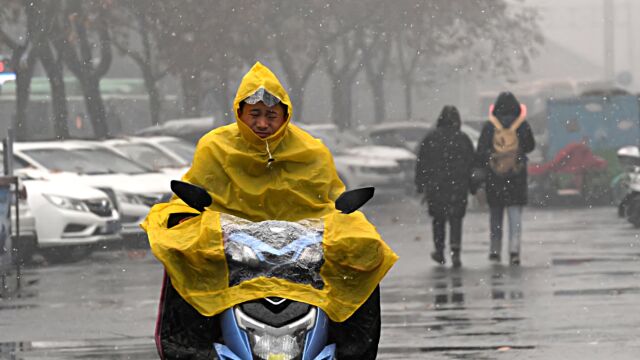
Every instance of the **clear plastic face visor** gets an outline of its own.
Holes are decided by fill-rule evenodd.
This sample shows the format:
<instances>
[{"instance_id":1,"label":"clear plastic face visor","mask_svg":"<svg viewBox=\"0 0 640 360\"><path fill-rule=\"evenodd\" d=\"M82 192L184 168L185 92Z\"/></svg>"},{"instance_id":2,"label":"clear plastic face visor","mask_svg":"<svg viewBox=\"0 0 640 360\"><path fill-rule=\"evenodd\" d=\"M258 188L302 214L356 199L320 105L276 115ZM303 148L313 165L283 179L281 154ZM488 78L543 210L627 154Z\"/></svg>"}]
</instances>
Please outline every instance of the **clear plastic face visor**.
<instances>
[{"instance_id":1,"label":"clear plastic face visor","mask_svg":"<svg viewBox=\"0 0 640 360\"><path fill-rule=\"evenodd\" d=\"M254 105L261 101L267 106L271 108L282 101L267 91L263 88L260 88L252 95L243 100L248 104Z\"/></svg>"}]
</instances>

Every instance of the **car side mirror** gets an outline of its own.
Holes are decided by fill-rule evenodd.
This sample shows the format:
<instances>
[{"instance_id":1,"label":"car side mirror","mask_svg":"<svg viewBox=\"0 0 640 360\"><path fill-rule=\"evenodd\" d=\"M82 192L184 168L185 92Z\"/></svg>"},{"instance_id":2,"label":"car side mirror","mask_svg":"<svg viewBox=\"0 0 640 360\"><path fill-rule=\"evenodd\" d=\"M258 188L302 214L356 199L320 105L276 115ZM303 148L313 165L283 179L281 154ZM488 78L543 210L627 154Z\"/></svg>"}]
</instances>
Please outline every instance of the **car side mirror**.
<instances>
[{"instance_id":1,"label":"car side mirror","mask_svg":"<svg viewBox=\"0 0 640 360\"><path fill-rule=\"evenodd\" d=\"M347 191L340 195L335 202L335 208L345 214L349 214L354 212L360 208L366 203L373 197L375 191L375 187L366 187L353 190Z\"/></svg>"},{"instance_id":2,"label":"car side mirror","mask_svg":"<svg viewBox=\"0 0 640 360\"><path fill-rule=\"evenodd\" d=\"M208 192L203 188L186 182L175 180L171 180L171 190L190 207L201 212L207 207L212 204L212 199Z\"/></svg>"}]
</instances>

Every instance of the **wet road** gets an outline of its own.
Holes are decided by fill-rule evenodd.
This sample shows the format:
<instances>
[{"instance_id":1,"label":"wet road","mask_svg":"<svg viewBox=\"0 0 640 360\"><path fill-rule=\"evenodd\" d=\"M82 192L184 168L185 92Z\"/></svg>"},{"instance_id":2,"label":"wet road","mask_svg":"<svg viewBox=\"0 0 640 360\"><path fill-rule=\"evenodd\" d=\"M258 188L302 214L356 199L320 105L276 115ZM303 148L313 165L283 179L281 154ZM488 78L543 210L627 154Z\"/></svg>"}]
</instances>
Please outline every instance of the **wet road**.
<instances>
[{"instance_id":1,"label":"wet road","mask_svg":"<svg viewBox=\"0 0 640 360\"><path fill-rule=\"evenodd\" d=\"M383 329L379 359L638 359L640 347L640 232L616 217L614 208L544 210L527 208L524 215L523 264L520 268L491 264L487 261L488 244L488 213L472 212L465 218L463 268L458 270L436 266L430 261L431 241L428 219L415 202L408 200L382 206L374 204L367 208L367 213L390 245L402 257L382 284ZM16 298L0 300L0 359L157 359L152 338L162 269L149 255L115 251L94 253L91 258L78 263L30 269L25 272L23 289Z\"/></svg>"}]
</instances>

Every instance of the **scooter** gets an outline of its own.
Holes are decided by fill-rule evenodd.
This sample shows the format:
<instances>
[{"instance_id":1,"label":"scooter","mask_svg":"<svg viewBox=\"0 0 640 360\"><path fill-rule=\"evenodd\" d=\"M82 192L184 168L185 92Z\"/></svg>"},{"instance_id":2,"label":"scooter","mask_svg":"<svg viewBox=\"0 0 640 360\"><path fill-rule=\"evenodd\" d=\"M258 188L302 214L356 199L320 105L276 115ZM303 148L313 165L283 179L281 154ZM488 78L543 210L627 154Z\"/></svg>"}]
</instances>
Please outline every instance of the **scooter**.
<instances>
[{"instance_id":1,"label":"scooter","mask_svg":"<svg viewBox=\"0 0 640 360\"><path fill-rule=\"evenodd\" d=\"M325 360L336 359L336 343L329 343L330 320L327 315L318 307L284 298L270 297L247 302L234 306L211 318L202 317L178 295L165 273L156 328L156 345L162 359L173 357L172 353L187 352L192 358L202 358L193 354L195 349L189 348L177 349L168 347L165 339L172 336L189 324L201 330L205 334L197 341L211 344L212 350L210 354L222 360ZM222 215L221 221L225 238L225 253L229 269L229 284L259 276L279 276L314 286L320 281L319 270L323 262L322 245L322 232L311 222L264 221L257 223L229 216L224 219ZM213 200L203 188L179 181L172 181L171 187L174 193L188 205L202 212ZM336 209L344 213L354 212L373 197L374 188L363 188L343 193L335 202ZM168 221L169 228L189 218L194 214L183 213L171 215ZM210 358L208 353L203 358Z\"/></svg>"},{"instance_id":2,"label":"scooter","mask_svg":"<svg viewBox=\"0 0 640 360\"><path fill-rule=\"evenodd\" d=\"M618 204L618 215L625 218L637 228L640 228L640 149L636 146L627 146L618 150L617 154L619 162L623 168L623 173L617 176L612 182L612 189L616 200Z\"/></svg>"}]
</instances>

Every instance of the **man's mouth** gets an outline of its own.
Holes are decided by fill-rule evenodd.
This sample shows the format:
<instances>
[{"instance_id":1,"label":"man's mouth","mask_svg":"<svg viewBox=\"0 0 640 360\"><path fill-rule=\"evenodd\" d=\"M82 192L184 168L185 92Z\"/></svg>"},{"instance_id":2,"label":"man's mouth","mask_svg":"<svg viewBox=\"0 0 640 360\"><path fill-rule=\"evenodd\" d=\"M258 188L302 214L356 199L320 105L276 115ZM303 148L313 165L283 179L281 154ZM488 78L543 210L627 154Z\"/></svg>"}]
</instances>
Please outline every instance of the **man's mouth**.
<instances>
[{"instance_id":1,"label":"man's mouth","mask_svg":"<svg viewBox=\"0 0 640 360\"><path fill-rule=\"evenodd\" d=\"M267 137L271 135L271 133L267 132L263 132L258 131L254 132L260 137L263 138Z\"/></svg>"}]
</instances>

